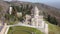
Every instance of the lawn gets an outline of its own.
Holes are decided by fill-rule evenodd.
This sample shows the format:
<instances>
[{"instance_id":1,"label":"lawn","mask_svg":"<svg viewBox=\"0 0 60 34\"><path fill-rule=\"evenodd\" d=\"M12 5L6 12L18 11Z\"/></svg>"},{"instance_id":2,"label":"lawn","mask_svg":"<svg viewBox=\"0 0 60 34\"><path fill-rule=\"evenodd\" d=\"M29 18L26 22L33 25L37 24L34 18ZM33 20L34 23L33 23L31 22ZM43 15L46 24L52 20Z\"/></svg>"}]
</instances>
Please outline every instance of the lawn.
<instances>
[{"instance_id":1,"label":"lawn","mask_svg":"<svg viewBox=\"0 0 60 34\"><path fill-rule=\"evenodd\" d=\"M8 30L8 34L33 34L31 33L36 34L42 34L42 32L41 31L34 28L22 26L13 26L15 27L10 27L9 32Z\"/></svg>"},{"instance_id":2,"label":"lawn","mask_svg":"<svg viewBox=\"0 0 60 34\"><path fill-rule=\"evenodd\" d=\"M60 34L60 27L57 26L52 24L47 21L45 22L48 23L49 29L49 34Z\"/></svg>"}]
</instances>

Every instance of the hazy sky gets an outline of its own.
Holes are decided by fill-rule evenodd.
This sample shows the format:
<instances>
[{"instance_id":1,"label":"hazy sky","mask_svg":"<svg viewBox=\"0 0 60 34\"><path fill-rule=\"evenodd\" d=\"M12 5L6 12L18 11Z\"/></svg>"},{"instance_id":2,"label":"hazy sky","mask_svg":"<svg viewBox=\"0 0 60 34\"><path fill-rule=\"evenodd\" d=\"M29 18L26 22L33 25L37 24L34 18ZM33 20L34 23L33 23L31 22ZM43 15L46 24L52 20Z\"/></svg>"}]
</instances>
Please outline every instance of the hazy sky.
<instances>
[{"instance_id":1,"label":"hazy sky","mask_svg":"<svg viewBox=\"0 0 60 34\"><path fill-rule=\"evenodd\" d=\"M34 2L60 2L60 0L20 0L18 1L23 1ZM8 0L10 1L12 0Z\"/></svg>"},{"instance_id":2,"label":"hazy sky","mask_svg":"<svg viewBox=\"0 0 60 34\"><path fill-rule=\"evenodd\" d=\"M58 8L60 8L60 0L18 0L20 1L31 2L33 2L44 3L51 6ZM9 1L10 1L11 0L9 0Z\"/></svg>"}]
</instances>

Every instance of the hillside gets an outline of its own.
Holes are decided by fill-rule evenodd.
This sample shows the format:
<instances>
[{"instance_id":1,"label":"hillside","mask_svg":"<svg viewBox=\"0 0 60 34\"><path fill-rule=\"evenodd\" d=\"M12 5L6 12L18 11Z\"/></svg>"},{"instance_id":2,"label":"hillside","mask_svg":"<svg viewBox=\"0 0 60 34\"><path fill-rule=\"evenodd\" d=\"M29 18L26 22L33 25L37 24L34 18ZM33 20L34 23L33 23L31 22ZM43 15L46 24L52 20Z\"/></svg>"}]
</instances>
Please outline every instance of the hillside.
<instances>
[{"instance_id":1,"label":"hillside","mask_svg":"<svg viewBox=\"0 0 60 34\"><path fill-rule=\"evenodd\" d=\"M45 22L48 23L49 29L49 34L60 34L60 27L57 26L52 24L47 21Z\"/></svg>"},{"instance_id":2,"label":"hillside","mask_svg":"<svg viewBox=\"0 0 60 34\"><path fill-rule=\"evenodd\" d=\"M9 6L6 2L2 1L0 1L0 8L3 8L1 10L3 11L0 11L1 14L3 14L7 13L8 7Z\"/></svg>"},{"instance_id":3,"label":"hillside","mask_svg":"<svg viewBox=\"0 0 60 34\"><path fill-rule=\"evenodd\" d=\"M15 0L14 2L10 2L16 5L21 5L21 4L25 6L25 5L29 4L27 5L32 5L34 8L35 4L40 10L40 11L44 11L46 15L47 14L48 14L54 17L56 17L58 23L57 23L59 27L60 25L60 9L58 9L54 7L49 6L45 4L40 3L36 3L26 2L18 1L16 2Z\"/></svg>"},{"instance_id":4,"label":"hillside","mask_svg":"<svg viewBox=\"0 0 60 34\"><path fill-rule=\"evenodd\" d=\"M45 14L48 14L54 17L56 17L56 18L58 22L57 24L60 26L60 9L55 8L44 4L39 4L37 5L39 9L45 12Z\"/></svg>"},{"instance_id":5,"label":"hillside","mask_svg":"<svg viewBox=\"0 0 60 34\"><path fill-rule=\"evenodd\" d=\"M4 14L4 13L7 13L10 3L15 4L15 5L21 5L21 4L24 5L24 6L28 4L28 5L32 5L34 7L36 5L41 11L44 11L47 14L51 15L52 16L56 17L57 20L58 21L58 23L57 22L58 26L60 26L60 9L58 9L54 7L49 6L45 4L42 4L42 3L31 3L31 2L22 2L22 1L17 1L17 2L15 1L13 2L0 1L0 6L2 6L3 9L2 12L0 12L1 13ZM5 12L3 13L3 12Z\"/></svg>"},{"instance_id":6,"label":"hillside","mask_svg":"<svg viewBox=\"0 0 60 34\"><path fill-rule=\"evenodd\" d=\"M48 16L48 14L57 18L55 19L58 21L57 25L54 25L49 22L45 22L48 23L49 27L49 34L60 34L60 27L57 26L60 26L60 9L55 8L47 5L45 4L40 3L36 3L24 2L18 2L20 1L15 2L6 2L2 1L1 3L0 1L0 9L3 11L0 12L2 15L6 15L4 14L7 13L10 5L10 3L13 5L17 5L15 6L20 5L18 6L23 5L24 5L24 6L28 4L29 6L32 5L34 9L34 6L37 6L40 10L41 11L45 12L45 14L47 14Z\"/></svg>"}]
</instances>

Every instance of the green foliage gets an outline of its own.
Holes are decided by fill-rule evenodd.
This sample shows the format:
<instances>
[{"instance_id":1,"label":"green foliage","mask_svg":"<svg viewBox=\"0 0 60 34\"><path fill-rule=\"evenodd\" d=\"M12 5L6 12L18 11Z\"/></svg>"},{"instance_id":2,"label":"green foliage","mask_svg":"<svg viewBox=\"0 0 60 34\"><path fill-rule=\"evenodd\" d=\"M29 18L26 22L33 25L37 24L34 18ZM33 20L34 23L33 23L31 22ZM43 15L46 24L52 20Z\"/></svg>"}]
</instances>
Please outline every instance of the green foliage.
<instances>
[{"instance_id":1,"label":"green foliage","mask_svg":"<svg viewBox=\"0 0 60 34\"><path fill-rule=\"evenodd\" d=\"M55 17L51 17L49 14L48 19L48 21L52 23L53 24L57 25L57 21Z\"/></svg>"},{"instance_id":2,"label":"green foliage","mask_svg":"<svg viewBox=\"0 0 60 34\"><path fill-rule=\"evenodd\" d=\"M15 6L17 11L20 12L22 11L22 7L18 6Z\"/></svg>"},{"instance_id":3,"label":"green foliage","mask_svg":"<svg viewBox=\"0 0 60 34\"><path fill-rule=\"evenodd\" d=\"M12 6L14 10L17 10L17 12L22 12L22 17L18 18L18 21L20 18L20 21L24 19L25 19L25 15L27 14L30 15L31 13L31 9L33 8L31 4L30 8L28 4L27 3L26 8L24 5L16 6ZM15 8L17 9L14 9Z\"/></svg>"},{"instance_id":4,"label":"green foliage","mask_svg":"<svg viewBox=\"0 0 60 34\"><path fill-rule=\"evenodd\" d=\"M20 21L23 21L23 17L21 17L17 19Z\"/></svg>"},{"instance_id":5,"label":"green foliage","mask_svg":"<svg viewBox=\"0 0 60 34\"><path fill-rule=\"evenodd\" d=\"M8 19L14 19L15 20L14 16L18 18L19 21L21 21L25 19L26 14L31 15L31 11L33 7L32 6L32 5L27 4L25 5L21 4L20 6L12 4L11 3L11 7L13 7L12 15L8 15L7 18ZM22 15L19 19L16 15L16 12L21 12L22 14Z\"/></svg>"},{"instance_id":6,"label":"green foliage","mask_svg":"<svg viewBox=\"0 0 60 34\"><path fill-rule=\"evenodd\" d=\"M31 14L31 9L34 7L30 6L30 8L28 4L27 3L26 7L22 5L18 6L11 6L14 8L15 7L17 11L17 12L21 12L25 14Z\"/></svg>"},{"instance_id":7,"label":"green foliage","mask_svg":"<svg viewBox=\"0 0 60 34\"><path fill-rule=\"evenodd\" d=\"M7 14L5 16L6 19L14 19L15 17L13 15Z\"/></svg>"},{"instance_id":8,"label":"green foliage","mask_svg":"<svg viewBox=\"0 0 60 34\"><path fill-rule=\"evenodd\" d=\"M48 15L46 19L48 21L53 24L57 25L57 21L56 18L49 15Z\"/></svg>"},{"instance_id":9,"label":"green foliage","mask_svg":"<svg viewBox=\"0 0 60 34\"><path fill-rule=\"evenodd\" d=\"M17 17L14 16L9 14L6 14L5 17L5 19L9 22L6 24L10 25L11 23L11 25L16 23L16 21L18 21Z\"/></svg>"},{"instance_id":10,"label":"green foliage","mask_svg":"<svg viewBox=\"0 0 60 34\"><path fill-rule=\"evenodd\" d=\"M0 11L3 9L1 5L0 7Z\"/></svg>"},{"instance_id":11,"label":"green foliage","mask_svg":"<svg viewBox=\"0 0 60 34\"><path fill-rule=\"evenodd\" d=\"M47 13L43 12L44 18L46 20L53 24L57 25L58 22L57 22L56 18L52 16Z\"/></svg>"}]
</instances>

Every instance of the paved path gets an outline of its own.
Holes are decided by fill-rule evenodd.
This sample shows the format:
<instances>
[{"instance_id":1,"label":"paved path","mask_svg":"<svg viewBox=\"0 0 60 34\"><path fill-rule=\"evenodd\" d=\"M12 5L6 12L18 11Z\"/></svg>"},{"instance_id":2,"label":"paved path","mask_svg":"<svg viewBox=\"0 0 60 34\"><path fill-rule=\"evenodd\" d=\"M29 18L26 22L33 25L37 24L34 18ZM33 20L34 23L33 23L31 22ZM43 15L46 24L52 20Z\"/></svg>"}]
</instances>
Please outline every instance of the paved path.
<instances>
[{"instance_id":1,"label":"paved path","mask_svg":"<svg viewBox=\"0 0 60 34\"><path fill-rule=\"evenodd\" d=\"M6 34L7 34L10 26L7 26L5 33Z\"/></svg>"},{"instance_id":2,"label":"paved path","mask_svg":"<svg viewBox=\"0 0 60 34\"><path fill-rule=\"evenodd\" d=\"M0 33L1 34L5 34L6 29L7 27L6 26L8 25L5 24L2 29Z\"/></svg>"},{"instance_id":3,"label":"paved path","mask_svg":"<svg viewBox=\"0 0 60 34\"><path fill-rule=\"evenodd\" d=\"M20 22L17 24L13 25L9 25L6 27L10 27L19 26L25 26L29 27L36 28L41 31L44 32L46 33L44 34L48 34L48 24L45 23L44 28L40 28L35 26L27 25Z\"/></svg>"},{"instance_id":4,"label":"paved path","mask_svg":"<svg viewBox=\"0 0 60 34\"><path fill-rule=\"evenodd\" d=\"M6 23L3 29L0 33L1 34L7 34L9 29L9 27L20 26L25 26L34 28L38 28L37 29L45 32L45 34L49 34L47 33L48 31L48 25L46 23L45 26L47 28L43 29L45 28L39 28L35 26L27 25L20 22L18 24L12 25L6 25Z\"/></svg>"}]
</instances>

